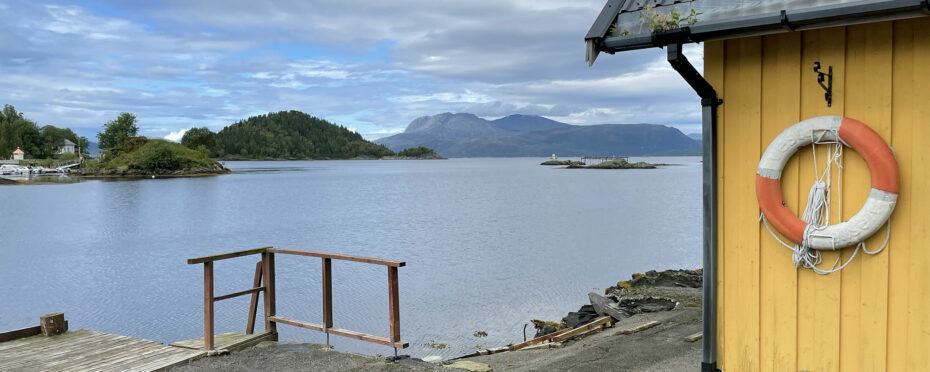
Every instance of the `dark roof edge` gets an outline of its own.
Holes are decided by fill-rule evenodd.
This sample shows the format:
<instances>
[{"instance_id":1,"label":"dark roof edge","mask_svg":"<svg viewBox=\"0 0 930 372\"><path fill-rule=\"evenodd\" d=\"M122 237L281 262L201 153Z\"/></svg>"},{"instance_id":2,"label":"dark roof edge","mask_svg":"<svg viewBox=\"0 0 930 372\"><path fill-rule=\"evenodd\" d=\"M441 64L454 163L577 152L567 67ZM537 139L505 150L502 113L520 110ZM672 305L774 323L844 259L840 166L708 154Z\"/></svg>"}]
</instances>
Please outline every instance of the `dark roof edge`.
<instances>
[{"instance_id":1,"label":"dark roof edge","mask_svg":"<svg viewBox=\"0 0 930 372\"><path fill-rule=\"evenodd\" d=\"M930 15L930 0L893 0L878 2L859 2L843 6L823 6L794 11L788 11L743 17L703 24L699 23L692 26L657 34L627 37L594 37L585 39L594 42L598 50L608 53L665 46L674 42L696 42L754 36L809 29L850 25L855 24L920 17Z\"/></svg>"},{"instance_id":2,"label":"dark roof edge","mask_svg":"<svg viewBox=\"0 0 930 372\"><path fill-rule=\"evenodd\" d=\"M614 22L624 2L629 1L630 0L608 0L604 7L589 30L584 39L602 38L605 37L609 29Z\"/></svg>"}]
</instances>

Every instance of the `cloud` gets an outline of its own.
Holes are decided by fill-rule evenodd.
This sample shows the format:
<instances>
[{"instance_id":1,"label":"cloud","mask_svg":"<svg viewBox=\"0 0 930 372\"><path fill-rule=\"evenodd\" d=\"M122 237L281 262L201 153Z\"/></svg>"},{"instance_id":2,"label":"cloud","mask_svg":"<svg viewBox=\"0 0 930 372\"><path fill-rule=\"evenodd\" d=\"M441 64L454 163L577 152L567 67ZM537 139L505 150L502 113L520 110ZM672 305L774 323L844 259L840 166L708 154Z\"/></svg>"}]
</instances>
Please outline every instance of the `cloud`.
<instances>
[{"instance_id":1,"label":"cloud","mask_svg":"<svg viewBox=\"0 0 930 372\"><path fill-rule=\"evenodd\" d=\"M696 95L667 64L662 50L637 51L599 58L595 67L586 67L582 38L603 5L603 0L476 0L464 2L429 2L402 0L388 2L284 0L268 3L241 0L167 1L154 2L88 3L77 2L42 4L25 1L4 2L5 24L0 30L0 91L6 92L5 101L40 123L92 129L126 111L138 115L142 132L153 136L174 135L194 125L218 129L254 114L283 110L299 110L355 128L367 138L396 133L417 117L444 112L471 112L483 117L498 117L516 113L543 115L576 124L647 122L678 125L700 124L700 106ZM700 68L701 46L688 46L684 52Z\"/></svg>"},{"instance_id":2,"label":"cloud","mask_svg":"<svg viewBox=\"0 0 930 372\"><path fill-rule=\"evenodd\" d=\"M189 129L181 129L183 130L173 131L171 132L167 135L163 137L165 139L169 141L176 142L180 142L184 135Z\"/></svg>"}]
</instances>

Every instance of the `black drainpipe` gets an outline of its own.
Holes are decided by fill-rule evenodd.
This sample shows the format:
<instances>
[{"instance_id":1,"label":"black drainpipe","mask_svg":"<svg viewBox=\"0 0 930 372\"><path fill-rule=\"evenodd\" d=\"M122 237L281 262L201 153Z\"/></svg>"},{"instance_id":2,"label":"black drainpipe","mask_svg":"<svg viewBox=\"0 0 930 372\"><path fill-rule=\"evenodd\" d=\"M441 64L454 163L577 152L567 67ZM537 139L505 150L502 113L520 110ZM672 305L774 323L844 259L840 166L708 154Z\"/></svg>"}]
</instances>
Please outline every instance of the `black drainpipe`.
<instances>
[{"instance_id":1,"label":"black drainpipe","mask_svg":"<svg viewBox=\"0 0 930 372\"><path fill-rule=\"evenodd\" d=\"M682 42L666 44L667 58L671 66L682 76L701 98L702 110L703 190L703 298L703 327L701 372L718 372L716 356L716 313L717 227L717 155L716 135L717 123L717 107L723 103L714 89L694 67L682 53Z\"/></svg>"}]
</instances>

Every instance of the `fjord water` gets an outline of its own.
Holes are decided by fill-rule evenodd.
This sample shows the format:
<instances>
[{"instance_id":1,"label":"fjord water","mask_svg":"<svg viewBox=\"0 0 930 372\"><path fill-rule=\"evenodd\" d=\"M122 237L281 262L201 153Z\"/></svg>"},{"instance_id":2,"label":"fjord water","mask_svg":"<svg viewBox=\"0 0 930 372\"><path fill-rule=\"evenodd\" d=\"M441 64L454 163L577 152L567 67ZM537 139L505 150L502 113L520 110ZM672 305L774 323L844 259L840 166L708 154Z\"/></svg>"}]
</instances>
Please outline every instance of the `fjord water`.
<instances>
[{"instance_id":1,"label":"fjord water","mask_svg":"<svg viewBox=\"0 0 930 372\"><path fill-rule=\"evenodd\" d=\"M701 267L701 165L698 157L644 159L651 162L674 163L654 170L567 170L537 165L544 159L455 159L440 161L342 161L228 162L226 166L240 173L216 177L95 181L56 185L13 186L0 189L0 331L35 325L40 314L64 311L72 329L84 328L168 342L203 336L203 265L186 265L186 258L264 246L354 254L407 261L399 271L402 339L412 345L400 353L450 357L523 340L523 326L533 318L557 320L587 301L587 291L599 292L634 273L654 269ZM333 260L334 326L384 336L388 335L387 270L382 266ZM321 322L321 266L318 258L277 255L277 314L317 323ZM250 288L257 255L215 263L216 295ZM248 296L216 303L216 333L245 331ZM334 336L330 337L337 350L388 355L394 351L387 347ZM279 324L281 339L325 343L324 334ZM432 343L449 345L441 350L426 346ZM475 337L475 331L486 331L488 337ZM533 337L533 326L527 326L527 337ZM260 314L257 329L264 328Z\"/></svg>"}]
</instances>

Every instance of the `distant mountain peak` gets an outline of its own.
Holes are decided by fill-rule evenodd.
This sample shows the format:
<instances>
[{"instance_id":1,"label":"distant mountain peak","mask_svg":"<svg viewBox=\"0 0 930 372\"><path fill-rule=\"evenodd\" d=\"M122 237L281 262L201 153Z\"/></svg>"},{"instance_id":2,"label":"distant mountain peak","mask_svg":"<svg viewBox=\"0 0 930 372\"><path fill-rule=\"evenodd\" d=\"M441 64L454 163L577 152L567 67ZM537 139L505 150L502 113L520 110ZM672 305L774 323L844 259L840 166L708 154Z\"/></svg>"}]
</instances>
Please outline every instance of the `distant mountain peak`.
<instances>
[{"instance_id":1,"label":"distant mountain peak","mask_svg":"<svg viewBox=\"0 0 930 372\"><path fill-rule=\"evenodd\" d=\"M480 137L494 135L502 133L503 131L491 125L488 121L469 113L451 113L447 112L436 115L428 116L423 116L413 120L407 127L404 133L416 133L429 135L434 138L443 139L470 137Z\"/></svg>"},{"instance_id":2,"label":"distant mountain peak","mask_svg":"<svg viewBox=\"0 0 930 372\"><path fill-rule=\"evenodd\" d=\"M431 147L446 156L459 157L482 156L548 156L553 153L566 156L617 154L632 156L647 154L684 154L699 153L701 144L689 138L675 128L651 124L614 124L574 126L537 115L514 114L490 121L469 113L446 113L420 117L411 122L403 133L379 139L374 142L396 150L419 146Z\"/></svg>"},{"instance_id":3,"label":"distant mountain peak","mask_svg":"<svg viewBox=\"0 0 930 372\"><path fill-rule=\"evenodd\" d=\"M490 123L498 128L509 131L515 132L532 131L571 127L571 125L563 123L540 116L534 115L513 114L493 121Z\"/></svg>"}]
</instances>

